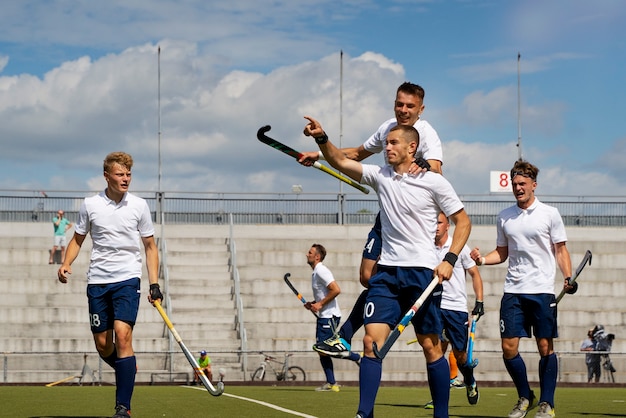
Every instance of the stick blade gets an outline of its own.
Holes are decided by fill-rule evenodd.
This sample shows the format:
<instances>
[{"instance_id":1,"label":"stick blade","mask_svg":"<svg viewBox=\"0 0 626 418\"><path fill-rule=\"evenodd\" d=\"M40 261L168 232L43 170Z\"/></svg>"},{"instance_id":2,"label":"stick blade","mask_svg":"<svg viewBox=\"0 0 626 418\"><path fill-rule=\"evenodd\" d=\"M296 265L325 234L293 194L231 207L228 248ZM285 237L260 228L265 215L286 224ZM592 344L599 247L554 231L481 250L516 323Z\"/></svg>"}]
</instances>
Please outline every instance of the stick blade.
<instances>
[{"instance_id":1,"label":"stick blade","mask_svg":"<svg viewBox=\"0 0 626 418\"><path fill-rule=\"evenodd\" d=\"M259 130L257 132L257 138L262 141L267 138L265 134L271 130L271 126L270 125L266 125L259 128Z\"/></svg>"},{"instance_id":2,"label":"stick blade","mask_svg":"<svg viewBox=\"0 0 626 418\"><path fill-rule=\"evenodd\" d=\"M384 359L390 349L400 336L402 332L396 328L389 335L385 341L382 347L381 346L380 350L375 342L373 344L373 351L375 356L379 359Z\"/></svg>"}]
</instances>

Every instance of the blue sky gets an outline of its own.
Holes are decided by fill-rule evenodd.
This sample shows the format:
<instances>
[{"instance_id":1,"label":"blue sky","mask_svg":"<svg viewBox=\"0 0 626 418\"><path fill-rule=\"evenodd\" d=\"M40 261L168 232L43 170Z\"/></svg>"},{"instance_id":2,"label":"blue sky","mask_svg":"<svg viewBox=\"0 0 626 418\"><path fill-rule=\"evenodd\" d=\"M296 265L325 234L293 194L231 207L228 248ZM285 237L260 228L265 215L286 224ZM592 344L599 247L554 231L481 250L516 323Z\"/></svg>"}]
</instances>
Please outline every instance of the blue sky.
<instances>
[{"instance_id":1,"label":"blue sky","mask_svg":"<svg viewBox=\"0 0 626 418\"><path fill-rule=\"evenodd\" d=\"M133 190L158 189L159 126L157 46L161 46L161 190L170 191L243 192L289 192L296 183L306 192L337 192L338 181L316 170L299 166L294 161L255 140L258 127L272 124L270 135L300 151L317 149L311 140L301 136L305 113L320 119L332 139L344 146L358 146L386 119L391 117L396 86L406 80L421 84L426 90L424 118L436 128L444 144L444 173L461 195L489 193L489 171L508 170L518 155L517 56L520 52L522 156L541 167L538 194L565 195L626 195L626 126L622 123L626 90L626 3L620 0L508 1L504 0L270 1L265 0L92 2L11 0L3 3L0 30L0 189L47 190L99 190L104 186L100 162L109 151L124 150L135 156ZM343 79L340 83L340 53L343 49ZM374 155L369 162L382 164L382 158Z\"/></svg>"}]
</instances>

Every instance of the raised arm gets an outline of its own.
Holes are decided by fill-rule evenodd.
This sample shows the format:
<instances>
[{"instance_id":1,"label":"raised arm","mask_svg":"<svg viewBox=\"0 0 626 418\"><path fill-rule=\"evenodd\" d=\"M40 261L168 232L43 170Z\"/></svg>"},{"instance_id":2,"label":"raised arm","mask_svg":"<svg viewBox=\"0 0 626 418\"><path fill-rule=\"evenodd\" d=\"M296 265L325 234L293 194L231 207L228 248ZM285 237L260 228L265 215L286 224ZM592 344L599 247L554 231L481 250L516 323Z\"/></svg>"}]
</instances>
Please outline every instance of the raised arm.
<instances>
[{"instance_id":1,"label":"raised arm","mask_svg":"<svg viewBox=\"0 0 626 418\"><path fill-rule=\"evenodd\" d=\"M360 162L350 159L339 149L330 142L320 123L311 117L305 116L305 117L309 122L305 127L303 133L307 136L312 136L316 141L325 158L331 166L347 175L354 180L360 182L362 177L362 166Z\"/></svg>"},{"instance_id":2,"label":"raised arm","mask_svg":"<svg viewBox=\"0 0 626 418\"><path fill-rule=\"evenodd\" d=\"M374 154L372 152L368 151L361 145L358 147L341 148L340 151L348 158L357 161L361 161ZM324 158L319 152L315 152L303 152L301 156L298 160L299 163L306 166L311 166L316 161Z\"/></svg>"}]
</instances>

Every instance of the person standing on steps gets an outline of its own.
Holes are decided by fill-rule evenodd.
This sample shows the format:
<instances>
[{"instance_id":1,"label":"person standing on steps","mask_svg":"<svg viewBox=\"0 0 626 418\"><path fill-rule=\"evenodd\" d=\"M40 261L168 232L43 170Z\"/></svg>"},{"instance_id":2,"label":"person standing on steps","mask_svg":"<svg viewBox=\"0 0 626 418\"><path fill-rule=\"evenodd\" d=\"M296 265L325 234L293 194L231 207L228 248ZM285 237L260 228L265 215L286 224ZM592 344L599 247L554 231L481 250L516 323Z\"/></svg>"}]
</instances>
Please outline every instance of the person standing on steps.
<instances>
[{"instance_id":1,"label":"person standing on steps","mask_svg":"<svg viewBox=\"0 0 626 418\"><path fill-rule=\"evenodd\" d=\"M64 217L64 210L59 210L56 216L52 219L54 231L54 241L53 246L50 252L49 264L54 264L54 257L56 253L59 247L61 251L61 261L62 263L65 257L66 245L67 240L66 235L67 231L74 225L68 219Z\"/></svg>"}]
</instances>

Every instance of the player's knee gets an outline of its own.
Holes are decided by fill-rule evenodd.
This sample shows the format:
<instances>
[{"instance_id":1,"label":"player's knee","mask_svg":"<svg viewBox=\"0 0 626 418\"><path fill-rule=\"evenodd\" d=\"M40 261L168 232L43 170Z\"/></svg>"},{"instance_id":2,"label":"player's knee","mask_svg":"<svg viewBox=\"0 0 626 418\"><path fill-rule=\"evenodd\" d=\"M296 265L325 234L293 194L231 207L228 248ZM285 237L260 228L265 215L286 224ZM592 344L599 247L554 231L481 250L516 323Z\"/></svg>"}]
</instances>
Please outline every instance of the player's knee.
<instances>
[{"instance_id":1,"label":"player's knee","mask_svg":"<svg viewBox=\"0 0 626 418\"><path fill-rule=\"evenodd\" d=\"M366 334L363 338L363 345L364 355L369 357L373 357L374 355L373 346L374 340L371 335ZM383 343L384 345L384 341L377 345L380 347Z\"/></svg>"}]
</instances>

